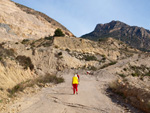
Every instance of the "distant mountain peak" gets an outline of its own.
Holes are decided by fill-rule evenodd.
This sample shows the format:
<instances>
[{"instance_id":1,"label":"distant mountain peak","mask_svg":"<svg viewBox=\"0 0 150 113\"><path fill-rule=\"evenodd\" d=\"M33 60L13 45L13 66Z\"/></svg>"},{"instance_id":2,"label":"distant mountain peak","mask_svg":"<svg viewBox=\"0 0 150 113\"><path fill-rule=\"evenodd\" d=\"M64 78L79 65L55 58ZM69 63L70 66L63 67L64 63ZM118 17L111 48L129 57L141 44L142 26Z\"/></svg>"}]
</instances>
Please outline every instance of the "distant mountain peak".
<instances>
[{"instance_id":1,"label":"distant mountain peak","mask_svg":"<svg viewBox=\"0 0 150 113\"><path fill-rule=\"evenodd\" d=\"M90 33L86 34L80 37L92 40L97 41L100 39L105 38L112 37L116 39L120 40L131 46L136 48L142 50L150 51L150 31L143 28L142 27L132 26L127 25L127 24L120 21L114 21L114 20L110 22L105 24L97 24L94 30Z\"/></svg>"},{"instance_id":2,"label":"distant mountain peak","mask_svg":"<svg viewBox=\"0 0 150 113\"><path fill-rule=\"evenodd\" d=\"M120 21L113 21L115 20L111 21L110 23L102 24L97 24L94 31L98 31L104 29L110 30L116 28L114 29L123 27L128 26L128 25Z\"/></svg>"}]
</instances>

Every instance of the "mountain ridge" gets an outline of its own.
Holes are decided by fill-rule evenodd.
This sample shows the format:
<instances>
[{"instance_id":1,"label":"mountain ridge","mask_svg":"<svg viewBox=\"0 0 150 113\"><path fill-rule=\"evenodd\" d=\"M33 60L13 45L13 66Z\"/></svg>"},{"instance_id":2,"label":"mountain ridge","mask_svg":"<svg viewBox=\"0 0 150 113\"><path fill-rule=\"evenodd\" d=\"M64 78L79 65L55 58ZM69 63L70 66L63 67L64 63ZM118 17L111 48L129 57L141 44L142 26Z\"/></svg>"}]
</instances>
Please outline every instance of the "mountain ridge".
<instances>
[{"instance_id":1,"label":"mountain ridge","mask_svg":"<svg viewBox=\"0 0 150 113\"><path fill-rule=\"evenodd\" d=\"M94 31L91 32L80 37L92 40L97 41L100 39L111 37L115 38L116 39L120 40L133 47L141 50L149 51L150 49L150 42L149 44L150 38L150 31L146 29L142 28L144 27L131 26L119 21L111 21L110 23L102 24L97 24L94 30Z\"/></svg>"}]
</instances>

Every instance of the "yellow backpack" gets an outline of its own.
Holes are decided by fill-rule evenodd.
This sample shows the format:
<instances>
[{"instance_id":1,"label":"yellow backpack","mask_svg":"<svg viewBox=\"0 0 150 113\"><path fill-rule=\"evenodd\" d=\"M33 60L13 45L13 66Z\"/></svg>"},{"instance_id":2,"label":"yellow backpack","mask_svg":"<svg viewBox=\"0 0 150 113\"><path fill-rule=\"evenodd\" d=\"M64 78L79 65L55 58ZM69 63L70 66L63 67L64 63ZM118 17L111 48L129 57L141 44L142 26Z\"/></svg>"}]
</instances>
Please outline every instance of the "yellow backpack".
<instances>
[{"instance_id":1,"label":"yellow backpack","mask_svg":"<svg viewBox=\"0 0 150 113\"><path fill-rule=\"evenodd\" d=\"M72 84L78 84L78 77L74 76L72 79Z\"/></svg>"}]
</instances>

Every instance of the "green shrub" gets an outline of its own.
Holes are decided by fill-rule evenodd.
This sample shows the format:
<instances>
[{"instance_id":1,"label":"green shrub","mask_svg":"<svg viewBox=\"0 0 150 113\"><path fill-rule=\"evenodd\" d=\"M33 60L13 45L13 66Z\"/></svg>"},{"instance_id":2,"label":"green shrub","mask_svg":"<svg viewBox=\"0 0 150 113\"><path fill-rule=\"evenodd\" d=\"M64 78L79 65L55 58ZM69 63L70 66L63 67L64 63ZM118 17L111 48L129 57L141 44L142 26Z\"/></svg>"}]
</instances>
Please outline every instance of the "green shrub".
<instances>
[{"instance_id":1,"label":"green shrub","mask_svg":"<svg viewBox=\"0 0 150 113\"><path fill-rule=\"evenodd\" d=\"M102 69L107 67L111 65L113 65L117 63L116 61L112 62L111 62L102 66L100 69Z\"/></svg>"},{"instance_id":2,"label":"green shrub","mask_svg":"<svg viewBox=\"0 0 150 113\"><path fill-rule=\"evenodd\" d=\"M55 47L55 48L59 48L56 44Z\"/></svg>"},{"instance_id":3,"label":"green shrub","mask_svg":"<svg viewBox=\"0 0 150 113\"><path fill-rule=\"evenodd\" d=\"M5 89L1 88L0 89L2 91Z\"/></svg>"},{"instance_id":4,"label":"green shrub","mask_svg":"<svg viewBox=\"0 0 150 113\"><path fill-rule=\"evenodd\" d=\"M63 52L58 52L60 53L55 54L56 57L60 59L63 58L62 53Z\"/></svg>"},{"instance_id":5,"label":"green shrub","mask_svg":"<svg viewBox=\"0 0 150 113\"><path fill-rule=\"evenodd\" d=\"M106 59L106 57L104 57L100 60L105 61Z\"/></svg>"},{"instance_id":6,"label":"green shrub","mask_svg":"<svg viewBox=\"0 0 150 113\"><path fill-rule=\"evenodd\" d=\"M127 68L123 68L124 71L127 71Z\"/></svg>"},{"instance_id":7,"label":"green shrub","mask_svg":"<svg viewBox=\"0 0 150 113\"><path fill-rule=\"evenodd\" d=\"M140 77L145 76L150 76L150 69L144 65L140 65L142 66L130 66L130 69L134 71L135 72L131 74L132 76L137 77L142 76ZM148 70L147 74L146 72L145 74L146 70ZM143 73L144 73L144 74L143 75Z\"/></svg>"},{"instance_id":8,"label":"green shrub","mask_svg":"<svg viewBox=\"0 0 150 113\"><path fill-rule=\"evenodd\" d=\"M109 65L113 65L117 63L115 60L114 62L110 62Z\"/></svg>"},{"instance_id":9,"label":"green shrub","mask_svg":"<svg viewBox=\"0 0 150 113\"><path fill-rule=\"evenodd\" d=\"M0 100L0 103L4 102L2 101L4 100Z\"/></svg>"},{"instance_id":10,"label":"green shrub","mask_svg":"<svg viewBox=\"0 0 150 113\"><path fill-rule=\"evenodd\" d=\"M97 61L97 58L94 56L87 55L83 55L83 59L86 61Z\"/></svg>"},{"instance_id":11,"label":"green shrub","mask_svg":"<svg viewBox=\"0 0 150 113\"><path fill-rule=\"evenodd\" d=\"M23 44L27 44L25 43L29 42L29 39L23 39L21 43Z\"/></svg>"},{"instance_id":12,"label":"green shrub","mask_svg":"<svg viewBox=\"0 0 150 113\"><path fill-rule=\"evenodd\" d=\"M4 60L3 59L2 55L1 57L0 55L0 61Z\"/></svg>"},{"instance_id":13,"label":"green shrub","mask_svg":"<svg viewBox=\"0 0 150 113\"><path fill-rule=\"evenodd\" d=\"M42 44L44 47L48 47L51 46L52 43L50 42L46 42ZM41 46L40 44L39 47Z\"/></svg>"},{"instance_id":14,"label":"green shrub","mask_svg":"<svg viewBox=\"0 0 150 113\"><path fill-rule=\"evenodd\" d=\"M67 51L69 54L70 50L68 48L64 50Z\"/></svg>"},{"instance_id":15,"label":"green shrub","mask_svg":"<svg viewBox=\"0 0 150 113\"><path fill-rule=\"evenodd\" d=\"M138 77L140 75L137 73L132 73L131 75L134 77Z\"/></svg>"},{"instance_id":16,"label":"green shrub","mask_svg":"<svg viewBox=\"0 0 150 113\"><path fill-rule=\"evenodd\" d=\"M61 28L60 30L59 28L55 30L54 35L55 36L62 37L60 36L65 36L63 32L62 33Z\"/></svg>"},{"instance_id":17,"label":"green shrub","mask_svg":"<svg viewBox=\"0 0 150 113\"><path fill-rule=\"evenodd\" d=\"M107 57L104 55L100 55L105 58Z\"/></svg>"},{"instance_id":18,"label":"green shrub","mask_svg":"<svg viewBox=\"0 0 150 113\"><path fill-rule=\"evenodd\" d=\"M150 76L150 72L147 73L142 76Z\"/></svg>"},{"instance_id":19,"label":"green shrub","mask_svg":"<svg viewBox=\"0 0 150 113\"><path fill-rule=\"evenodd\" d=\"M24 69L27 69L29 67L32 71L34 69L34 65L33 65L31 60L30 57L23 56L19 55L21 56L17 56L16 59L19 63L20 65L24 66Z\"/></svg>"},{"instance_id":20,"label":"green shrub","mask_svg":"<svg viewBox=\"0 0 150 113\"><path fill-rule=\"evenodd\" d=\"M6 55L10 57L10 56L14 57L15 55L15 50L13 49L5 49L6 53Z\"/></svg>"},{"instance_id":21,"label":"green shrub","mask_svg":"<svg viewBox=\"0 0 150 113\"><path fill-rule=\"evenodd\" d=\"M106 60L106 56L104 55L102 55L102 58L100 62L104 63Z\"/></svg>"},{"instance_id":22,"label":"green shrub","mask_svg":"<svg viewBox=\"0 0 150 113\"><path fill-rule=\"evenodd\" d=\"M46 36L48 37L37 39L39 40L34 40L33 42L33 40L29 42L31 43L27 43L32 47L30 48L45 46L43 47L48 47L52 45L53 41L53 37L51 36Z\"/></svg>"},{"instance_id":23,"label":"green shrub","mask_svg":"<svg viewBox=\"0 0 150 113\"><path fill-rule=\"evenodd\" d=\"M53 40L53 37L51 36L47 36L49 37L45 37L44 39L49 40Z\"/></svg>"},{"instance_id":24,"label":"green shrub","mask_svg":"<svg viewBox=\"0 0 150 113\"><path fill-rule=\"evenodd\" d=\"M62 52L60 52L59 51L58 56L61 56L62 54Z\"/></svg>"},{"instance_id":25,"label":"green shrub","mask_svg":"<svg viewBox=\"0 0 150 113\"><path fill-rule=\"evenodd\" d=\"M14 59L16 54L15 50L11 48L12 49L5 49L0 43L0 61L2 62L5 58L9 58Z\"/></svg>"},{"instance_id":26,"label":"green shrub","mask_svg":"<svg viewBox=\"0 0 150 113\"><path fill-rule=\"evenodd\" d=\"M119 74L120 77L124 78L127 77L123 74Z\"/></svg>"},{"instance_id":27,"label":"green shrub","mask_svg":"<svg viewBox=\"0 0 150 113\"><path fill-rule=\"evenodd\" d=\"M23 88L21 84L18 84L11 89L6 90L11 94L8 96L12 97L15 93L19 91L23 91L24 88Z\"/></svg>"},{"instance_id":28,"label":"green shrub","mask_svg":"<svg viewBox=\"0 0 150 113\"><path fill-rule=\"evenodd\" d=\"M139 67L134 66L130 66L130 68L133 70L135 70Z\"/></svg>"}]
</instances>

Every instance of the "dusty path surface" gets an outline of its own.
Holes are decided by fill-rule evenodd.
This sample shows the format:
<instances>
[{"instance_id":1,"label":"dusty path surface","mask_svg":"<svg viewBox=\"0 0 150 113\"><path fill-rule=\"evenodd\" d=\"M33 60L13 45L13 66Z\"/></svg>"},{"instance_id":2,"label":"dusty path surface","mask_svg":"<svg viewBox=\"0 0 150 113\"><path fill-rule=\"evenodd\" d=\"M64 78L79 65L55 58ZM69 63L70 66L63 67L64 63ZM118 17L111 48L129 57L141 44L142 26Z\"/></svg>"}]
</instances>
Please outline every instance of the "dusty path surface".
<instances>
[{"instance_id":1,"label":"dusty path surface","mask_svg":"<svg viewBox=\"0 0 150 113\"><path fill-rule=\"evenodd\" d=\"M73 93L71 85L72 75L71 76L67 75L66 77L65 75L65 83L63 83L53 87L54 88L46 88L34 96L32 97L24 97L21 102L15 103L17 104L12 106L14 106L21 105L20 112L21 113L86 113L98 113L105 112L103 113L109 112L107 113L114 112L118 113L122 111L119 107L115 106L108 97L103 94L99 88L99 81L95 81L97 80L93 77L85 75L81 75L81 78L79 88L79 94L77 95L73 95Z\"/></svg>"},{"instance_id":2,"label":"dusty path surface","mask_svg":"<svg viewBox=\"0 0 150 113\"><path fill-rule=\"evenodd\" d=\"M78 88L79 90L79 94L77 95L73 95L73 93L71 85L72 75L70 74L64 74L65 82L55 86L54 87L44 88L40 92L35 95L30 97L26 96L22 98L19 102L17 102L10 106L10 111L12 109L14 109L14 113L18 112L19 113L120 113L133 112L137 113L139 111L135 111L127 110L123 107L111 101L113 100L107 96L104 90L108 79L104 79L103 77L98 79L96 77L89 75L83 74L79 75L81 76L80 83ZM15 110L17 107L18 111Z\"/></svg>"}]
</instances>

